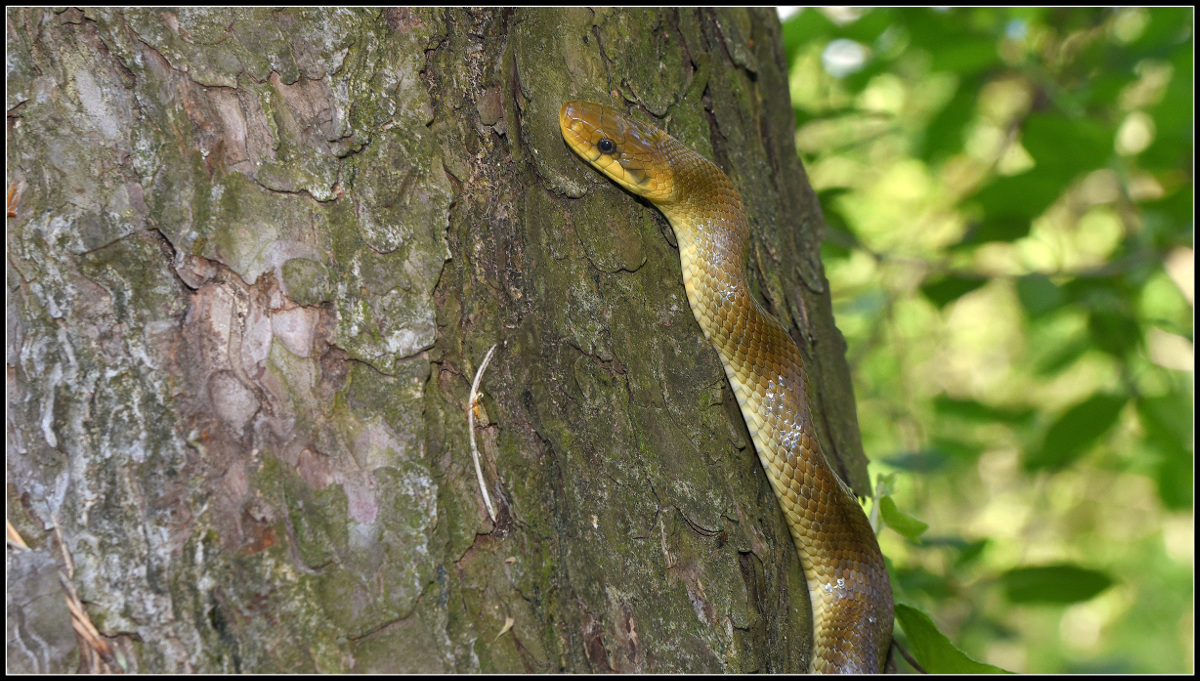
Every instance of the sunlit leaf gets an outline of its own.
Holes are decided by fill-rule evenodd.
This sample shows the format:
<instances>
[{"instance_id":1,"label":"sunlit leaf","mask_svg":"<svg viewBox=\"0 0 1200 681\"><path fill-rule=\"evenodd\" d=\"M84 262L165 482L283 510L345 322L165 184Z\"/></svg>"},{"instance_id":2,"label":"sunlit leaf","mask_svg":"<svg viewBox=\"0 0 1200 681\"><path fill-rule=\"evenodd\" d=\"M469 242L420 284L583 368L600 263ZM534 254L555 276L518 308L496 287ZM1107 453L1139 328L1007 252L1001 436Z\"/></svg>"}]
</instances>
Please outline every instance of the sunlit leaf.
<instances>
[{"instance_id":1,"label":"sunlit leaf","mask_svg":"<svg viewBox=\"0 0 1200 681\"><path fill-rule=\"evenodd\" d=\"M932 674L973 674L1010 673L1001 668L974 660L955 647L945 635L938 631L931 618L924 612L914 607L898 602L895 607L896 618L903 629L912 652L925 671Z\"/></svg>"},{"instance_id":2,"label":"sunlit leaf","mask_svg":"<svg viewBox=\"0 0 1200 681\"><path fill-rule=\"evenodd\" d=\"M1069 564L1015 568L1004 573L1002 579L1007 598L1014 603L1035 603L1066 604L1089 600L1105 590L1115 582L1107 573Z\"/></svg>"},{"instance_id":3,"label":"sunlit leaf","mask_svg":"<svg viewBox=\"0 0 1200 681\"><path fill-rule=\"evenodd\" d=\"M881 473L876 475L876 484L874 492L874 497L879 498L893 494L896 489L896 482L899 477L900 473L889 473L885 474Z\"/></svg>"},{"instance_id":4,"label":"sunlit leaf","mask_svg":"<svg viewBox=\"0 0 1200 681\"><path fill-rule=\"evenodd\" d=\"M879 499L881 516L886 525L907 538L914 540L927 530L929 525L900 511L891 496L885 496Z\"/></svg>"}]
</instances>

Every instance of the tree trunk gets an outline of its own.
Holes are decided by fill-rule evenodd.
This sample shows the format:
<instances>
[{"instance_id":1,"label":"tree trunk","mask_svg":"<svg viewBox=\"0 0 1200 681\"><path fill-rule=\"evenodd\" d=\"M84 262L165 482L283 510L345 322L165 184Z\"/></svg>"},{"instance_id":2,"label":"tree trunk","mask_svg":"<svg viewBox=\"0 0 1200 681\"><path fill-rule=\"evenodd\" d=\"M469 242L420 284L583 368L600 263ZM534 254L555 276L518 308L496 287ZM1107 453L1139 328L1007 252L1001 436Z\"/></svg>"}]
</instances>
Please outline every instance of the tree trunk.
<instances>
[{"instance_id":1,"label":"tree trunk","mask_svg":"<svg viewBox=\"0 0 1200 681\"><path fill-rule=\"evenodd\" d=\"M806 666L810 642L807 592L791 540L716 357L691 317L669 228L656 210L624 193L573 157L558 134L557 109L572 97L625 106L719 163L742 191L755 231L749 270L764 300L814 359L826 441L860 493L867 483L841 337L834 327L818 253L821 215L796 155L779 23L771 10L482 10L8 9L8 180L17 190L15 216L7 219L8 517L37 553L58 563L108 645L106 664L140 672L787 671ZM9 549L9 668L57 672L80 661L46 642L70 630L60 600L44 598L46 570L19 570ZM475 433L497 520L489 519L474 473L466 420L470 387L485 352L500 343L482 382Z\"/></svg>"}]
</instances>

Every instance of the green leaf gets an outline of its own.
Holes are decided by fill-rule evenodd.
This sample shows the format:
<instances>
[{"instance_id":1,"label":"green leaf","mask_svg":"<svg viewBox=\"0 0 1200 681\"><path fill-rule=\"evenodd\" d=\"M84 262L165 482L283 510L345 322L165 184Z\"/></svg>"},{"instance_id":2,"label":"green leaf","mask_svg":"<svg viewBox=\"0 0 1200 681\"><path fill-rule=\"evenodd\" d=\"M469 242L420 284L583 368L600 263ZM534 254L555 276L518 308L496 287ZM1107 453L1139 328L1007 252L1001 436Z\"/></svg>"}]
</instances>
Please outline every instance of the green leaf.
<instances>
[{"instance_id":1,"label":"green leaf","mask_svg":"<svg viewBox=\"0 0 1200 681\"><path fill-rule=\"evenodd\" d=\"M1129 277L1098 278L1082 277L1071 280L1061 287L1068 299L1083 306L1087 311L1088 338L1093 346L1123 361L1140 346L1145 332L1141 321L1135 313L1133 300L1137 293Z\"/></svg>"},{"instance_id":2,"label":"green leaf","mask_svg":"<svg viewBox=\"0 0 1200 681\"><path fill-rule=\"evenodd\" d=\"M1052 565L1016 568L1005 573L1000 577L1008 599L1014 603L1035 603L1068 604L1089 600L1111 586L1115 582L1107 573L1067 563Z\"/></svg>"},{"instance_id":3,"label":"green leaf","mask_svg":"<svg viewBox=\"0 0 1200 681\"><path fill-rule=\"evenodd\" d=\"M956 247L971 246L991 242L1011 242L1023 238L1029 234L1032 224L1032 217L993 214L986 216L971 227Z\"/></svg>"},{"instance_id":4,"label":"green leaf","mask_svg":"<svg viewBox=\"0 0 1200 681\"><path fill-rule=\"evenodd\" d=\"M896 483L900 473L881 474L876 475L876 484L873 496L877 498L893 494L896 488Z\"/></svg>"},{"instance_id":5,"label":"green leaf","mask_svg":"<svg viewBox=\"0 0 1200 681\"><path fill-rule=\"evenodd\" d=\"M931 618L921 610L898 602L895 607L895 615L906 635L913 654L925 670L932 674L981 674L1012 673L998 667L977 661L973 659L955 647L945 635L938 631Z\"/></svg>"},{"instance_id":6,"label":"green leaf","mask_svg":"<svg viewBox=\"0 0 1200 681\"><path fill-rule=\"evenodd\" d=\"M900 511L891 496L883 496L879 501L882 519L886 525L907 538L915 540L928 529L929 525Z\"/></svg>"},{"instance_id":7,"label":"green leaf","mask_svg":"<svg viewBox=\"0 0 1200 681\"><path fill-rule=\"evenodd\" d=\"M884 459L888 466L921 475L930 475L937 474L958 462L974 463L983 452L984 448L976 443L939 435L931 438L928 446L919 450L899 452Z\"/></svg>"},{"instance_id":8,"label":"green leaf","mask_svg":"<svg viewBox=\"0 0 1200 681\"><path fill-rule=\"evenodd\" d=\"M925 549L937 549L941 548L952 549L957 555L953 564L957 567L961 568L977 561L982 555L985 549L991 544L991 540L986 538L970 541L958 536L928 536L921 539L920 546ZM960 592L956 586L947 593L948 597Z\"/></svg>"},{"instance_id":9,"label":"green leaf","mask_svg":"<svg viewBox=\"0 0 1200 681\"><path fill-rule=\"evenodd\" d=\"M1138 159L1149 169L1182 171L1190 181L1192 173L1192 163L1194 139L1193 125L1194 107L1194 58L1192 42L1188 42L1174 50L1170 60L1173 70L1173 74L1161 100L1148 110L1155 123L1155 138L1151 145L1139 155Z\"/></svg>"},{"instance_id":10,"label":"green leaf","mask_svg":"<svg viewBox=\"0 0 1200 681\"><path fill-rule=\"evenodd\" d=\"M932 448L923 450L903 452L886 458L885 463L890 467L918 474L927 475L935 473L948 467L951 461L945 452Z\"/></svg>"},{"instance_id":11,"label":"green leaf","mask_svg":"<svg viewBox=\"0 0 1200 681\"><path fill-rule=\"evenodd\" d=\"M896 592L914 596L926 597L936 601L955 598L961 595L960 589L953 585L947 577L924 568L898 564L893 566L894 572L894 584Z\"/></svg>"},{"instance_id":12,"label":"green leaf","mask_svg":"<svg viewBox=\"0 0 1200 681\"><path fill-rule=\"evenodd\" d=\"M884 8L873 8L863 13L857 20L841 28L840 36L854 40L867 45L871 45L894 24L893 10Z\"/></svg>"},{"instance_id":13,"label":"green leaf","mask_svg":"<svg viewBox=\"0 0 1200 681\"><path fill-rule=\"evenodd\" d=\"M854 250L862 250L862 245L845 218L840 199L850 191L844 187L834 187L818 192L818 200L823 210L826 228L822 246L835 248L840 257L845 257Z\"/></svg>"},{"instance_id":14,"label":"green leaf","mask_svg":"<svg viewBox=\"0 0 1200 681\"><path fill-rule=\"evenodd\" d=\"M1194 209L1194 194L1191 185L1180 190L1173 191L1160 199L1143 203L1146 219L1146 228L1153 236L1152 243L1157 247L1165 250L1178 245L1192 246L1192 217Z\"/></svg>"},{"instance_id":15,"label":"green leaf","mask_svg":"<svg viewBox=\"0 0 1200 681\"><path fill-rule=\"evenodd\" d=\"M978 192L975 197L988 218L1001 216L1032 219L1042 214L1061 194L1064 188L1062 184L1053 182L1043 175L1030 170L1020 174L1001 177Z\"/></svg>"},{"instance_id":16,"label":"green leaf","mask_svg":"<svg viewBox=\"0 0 1200 681\"><path fill-rule=\"evenodd\" d=\"M1016 284L1018 297L1023 307L1031 318L1037 318L1060 307L1067 302L1067 298L1063 291L1046 276L1041 274L1033 274L1019 277Z\"/></svg>"},{"instance_id":17,"label":"green leaf","mask_svg":"<svg viewBox=\"0 0 1200 681\"><path fill-rule=\"evenodd\" d=\"M1186 449L1193 436L1194 417L1191 395L1175 392L1137 399L1136 406L1140 421L1146 433L1174 442L1180 447Z\"/></svg>"},{"instance_id":18,"label":"green leaf","mask_svg":"<svg viewBox=\"0 0 1200 681\"><path fill-rule=\"evenodd\" d=\"M960 439L943 435L935 435L930 439L929 451L939 453L956 460L972 462L976 461L985 449L978 444Z\"/></svg>"},{"instance_id":19,"label":"green leaf","mask_svg":"<svg viewBox=\"0 0 1200 681\"><path fill-rule=\"evenodd\" d=\"M971 36L965 36L960 39L948 39L932 53L931 71L949 71L963 75L971 75L992 67L999 63L999 56L995 42Z\"/></svg>"},{"instance_id":20,"label":"green leaf","mask_svg":"<svg viewBox=\"0 0 1200 681\"><path fill-rule=\"evenodd\" d=\"M1149 52L1159 52L1164 47L1190 39L1191 35L1189 29L1193 21L1192 14L1193 10L1186 7L1162 7L1148 9L1149 22L1139 37L1134 41L1133 46Z\"/></svg>"},{"instance_id":21,"label":"green leaf","mask_svg":"<svg viewBox=\"0 0 1200 681\"><path fill-rule=\"evenodd\" d=\"M1032 114L1026 120L1022 132L1021 141L1027 152L1035 159L1037 174L1044 178L1057 180L1061 184L1069 183L1076 175L1104 166L1113 153L1114 131L1088 119L1051 114Z\"/></svg>"},{"instance_id":22,"label":"green leaf","mask_svg":"<svg viewBox=\"0 0 1200 681\"><path fill-rule=\"evenodd\" d=\"M860 92L864 91L873 79L880 74L888 71L887 65L881 63L872 59L868 59L860 69L841 78L844 87L849 91Z\"/></svg>"},{"instance_id":23,"label":"green leaf","mask_svg":"<svg viewBox=\"0 0 1200 681\"><path fill-rule=\"evenodd\" d=\"M939 416L951 416L967 420L982 422L992 422L1015 423L1023 422L1033 415L1034 410L1027 408L1016 409L995 407L975 400L953 398L943 395L935 396L933 401L936 412Z\"/></svg>"},{"instance_id":24,"label":"green leaf","mask_svg":"<svg viewBox=\"0 0 1200 681\"><path fill-rule=\"evenodd\" d=\"M1066 188L1065 182L1050 178L1041 173L1031 170L1021 174L1001 177L982 188L972 198L984 212L979 224L964 237L959 245L971 245L992 241L1013 241L1027 235L1033 219L1039 216L1055 202Z\"/></svg>"},{"instance_id":25,"label":"green leaf","mask_svg":"<svg viewBox=\"0 0 1200 681\"><path fill-rule=\"evenodd\" d=\"M1194 460L1191 452L1185 449L1168 447L1165 451L1166 455L1157 469L1156 481L1158 496L1166 508L1177 511L1191 510L1193 506Z\"/></svg>"},{"instance_id":26,"label":"green leaf","mask_svg":"<svg viewBox=\"0 0 1200 681\"><path fill-rule=\"evenodd\" d=\"M1137 318L1123 309L1113 309L1093 310L1088 317L1088 327L1090 335L1100 349L1118 358L1124 358L1137 348L1143 336L1143 330Z\"/></svg>"},{"instance_id":27,"label":"green leaf","mask_svg":"<svg viewBox=\"0 0 1200 681\"><path fill-rule=\"evenodd\" d=\"M1193 435L1192 399L1189 394L1169 393L1160 396L1138 399L1136 405L1139 421L1146 436L1147 442L1161 457L1156 467L1156 480L1159 497L1165 507L1174 510L1189 510L1193 504L1193 453L1190 447Z\"/></svg>"},{"instance_id":28,"label":"green leaf","mask_svg":"<svg viewBox=\"0 0 1200 681\"><path fill-rule=\"evenodd\" d=\"M1095 348L1090 338L1080 336L1061 341L1053 351L1037 361L1034 369L1036 373L1042 376L1051 376L1061 372L1072 365L1087 352Z\"/></svg>"},{"instance_id":29,"label":"green leaf","mask_svg":"<svg viewBox=\"0 0 1200 681\"><path fill-rule=\"evenodd\" d=\"M960 548L960 553L959 557L955 562L955 566L961 568L975 562L982 556L983 552L990 544L991 540L985 538L966 543Z\"/></svg>"},{"instance_id":30,"label":"green leaf","mask_svg":"<svg viewBox=\"0 0 1200 681\"><path fill-rule=\"evenodd\" d=\"M828 41L830 34L836 30L836 26L820 11L810 8L806 8L794 14L782 25L784 42L789 67L801 49L811 41Z\"/></svg>"},{"instance_id":31,"label":"green leaf","mask_svg":"<svg viewBox=\"0 0 1200 681\"><path fill-rule=\"evenodd\" d=\"M977 289L986 284L988 280L983 278L971 278L955 275L948 275L940 278L929 280L921 286L921 293L938 307L941 308L968 293Z\"/></svg>"},{"instance_id":32,"label":"green leaf","mask_svg":"<svg viewBox=\"0 0 1200 681\"><path fill-rule=\"evenodd\" d=\"M1040 448L1027 455L1023 462L1025 469L1030 471L1039 469L1058 470L1069 466L1085 453L1114 426L1121 410L1128 400L1127 396L1098 393L1067 410L1050 426Z\"/></svg>"},{"instance_id":33,"label":"green leaf","mask_svg":"<svg viewBox=\"0 0 1200 681\"><path fill-rule=\"evenodd\" d=\"M960 83L951 99L929 123L922 141L922 148L918 151L919 155L928 160L932 160L958 153L962 148L965 136L964 131L968 122L972 120L976 112L977 93L975 88Z\"/></svg>"}]
</instances>

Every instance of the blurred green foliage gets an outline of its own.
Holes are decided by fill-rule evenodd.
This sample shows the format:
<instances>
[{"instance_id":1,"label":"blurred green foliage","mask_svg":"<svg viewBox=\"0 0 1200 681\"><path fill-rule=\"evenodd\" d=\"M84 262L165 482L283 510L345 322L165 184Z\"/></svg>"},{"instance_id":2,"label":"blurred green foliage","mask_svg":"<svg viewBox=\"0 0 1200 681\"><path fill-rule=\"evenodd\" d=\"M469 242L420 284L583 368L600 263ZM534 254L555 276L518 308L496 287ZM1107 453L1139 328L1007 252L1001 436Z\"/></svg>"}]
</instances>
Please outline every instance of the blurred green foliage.
<instances>
[{"instance_id":1,"label":"blurred green foliage","mask_svg":"<svg viewBox=\"0 0 1200 681\"><path fill-rule=\"evenodd\" d=\"M804 10L783 21L799 146L829 225L823 255L855 376L864 445L878 467L900 474L882 481L883 548L892 564L898 607L897 637L931 670L971 669L975 659L1020 672L1191 672L1193 649L1193 10L1189 8L1071 8L877 9ZM939 628L966 656L939 638Z\"/></svg>"}]
</instances>

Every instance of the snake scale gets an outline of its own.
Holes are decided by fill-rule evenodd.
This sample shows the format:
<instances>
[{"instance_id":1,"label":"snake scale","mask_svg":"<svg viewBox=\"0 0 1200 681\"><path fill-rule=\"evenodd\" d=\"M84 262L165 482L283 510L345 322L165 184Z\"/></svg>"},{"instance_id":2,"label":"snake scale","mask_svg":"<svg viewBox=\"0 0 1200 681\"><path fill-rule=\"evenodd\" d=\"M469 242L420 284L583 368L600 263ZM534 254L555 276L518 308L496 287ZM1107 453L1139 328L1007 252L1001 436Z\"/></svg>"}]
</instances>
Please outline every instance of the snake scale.
<instances>
[{"instance_id":1,"label":"snake scale","mask_svg":"<svg viewBox=\"0 0 1200 681\"><path fill-rule=\"evenodd\" d=\"M891 641L893 602L888 574L874 532L855 496L827 463L815 433L807 389L808 377L800 351L785 329L756 302L745 277L750 226L741 200L731 181L719 168L660 129L631 118L613 108L589 102L567 101L560 110L560 130L569 147L589 164L628 191L649 201L667 217L679 245L684 283L690 307L705 336L717 350L761 462L783 510L807 578L813 617L812 672L876 673L883 670Z\"/></svg>"}]
</instances>

